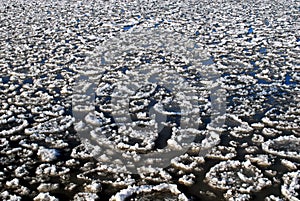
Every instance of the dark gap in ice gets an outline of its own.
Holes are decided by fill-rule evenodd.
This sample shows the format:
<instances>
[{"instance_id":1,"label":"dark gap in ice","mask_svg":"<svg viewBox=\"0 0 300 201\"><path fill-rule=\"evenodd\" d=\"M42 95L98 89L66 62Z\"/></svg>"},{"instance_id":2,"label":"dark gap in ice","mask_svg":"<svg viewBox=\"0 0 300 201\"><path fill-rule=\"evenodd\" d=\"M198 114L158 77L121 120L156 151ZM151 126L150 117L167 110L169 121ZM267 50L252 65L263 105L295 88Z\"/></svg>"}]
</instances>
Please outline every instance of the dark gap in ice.
<instances>
[{"instance_id":1,"label":"dark gap in ice","mask_svg":"<svg viewBox=\"0 0 300 201\"><path fill-rule=\"evenodd\" d=\"M126 71L129 70L128 66L124 66L118 69L119 70L124 74L126 74Z\"/></svg>"},{"instance_id":2,"label":"dark gap in ice","mask_svg":"<svg viewBox=\"0 0 300 201\"><path fill-rule=\"evenodd\" d=\"M219 163L219 160L215 159L205 158L205 165L201 165L200 167L203 168L203 171L199 172L194 172L194 174L196 177L195 184L192 184L194 185L186 190L188 191L181 191L187 193L187 195L192 196L193 196L195 201L201 200L206 201L216 201L216 197L211 197L211 198L206 195L200 194L200 191L204 192L207 191L213 192L218 198L222 198L222 192L215 189L209 186L204 180L206 172L208 172L210 169L212 167L218 163ZM178 185L178 189L181 190L185 188L187 188L183 185L179 183ZM179 178L179 176L171 174L174 179L178 180Z\"/></svg>"},{"instance_id":3,"label":"dark gap in ice","mask_svg":"<svg viewBox=\"0 0 300 201\"><path fill-rule=\"evenodd\" d=\"M250 60L250 64L254 67L253 70L258 70L259 67L256 65L254 60Z\"/></svg>"},{"instance_id":4,"label":"dark gap in ice","mask_svg":"<svg viewBox=\"0 0 300 201\"><path fill-rule=\"evenodd\" d=\"M196 135L193 142L197 143L201 143L202 141L203 140L204 140L206 136L204 135Z\"/></svg>"},{"instance_id":5,"label":"dark gap in ice","mask_svg":"<svg viewBox=\"0 0 300 201\"><path fill-rule=\"evenodd\" d=\"M221 138L220 145L223 145L228 146L229 142L233 139L232 138L229 132L227 131L226 131L221 134L223 135L220 135L220 140Z\"/></svg>"},{"instance_id":6,"label":"dark gap in ice","mask_svg":"<svg viewBox=\"0 0 300 201\"><path fill-rule=\"evenodd\" d=\"M56 79L64 79L63 75L60 74L62 73L58 73L55 78Z\"/></svg>"},{"instance_id":7,"label":"dark gap in ice","mask_svg":"<svg viewBox=\"0 0 300 201\"><path fill-rule=\"evenodd\" d=\"M158 149L162 149L166 147L167 145L167 141L171 138L172 134L172 127L166 126L158 133L158 137L155 141L155 148ZM166 121L176 123L177 126L181 125L180 124L180 115L176 115L178 114L180 114L180 108L178 104L176 103L171 103L163 106L165 111L174 113L175 115L168 115ZM158 122L159 124L163 122Z\"/></svg>"},{"instance_id":8,"label":"dark gap in ice","mask_svg":"<svg viewBox=\"0 0 300 201\"><path fill-rule=\"evenodd\" d=\"M286 130L282 130L282 136L284 136L293 135L293 134L292 130L288 130L284 129ZM293 120L288 120L291 121Z\"/></svg>"},{"instance_id":9,"label":"dark gap in ice","mask_svg":"<svg viewBox=\"0 0 300 201\"><path fill-rule=\"evenodd\" d=\"M110 124L110 126L103 129L102 127L102 130L105 134L106 138L111 139L113 139L112 134L117 133L118 133L118 126L116 125L111 126ZM115 120L112 118L113 123L115 123ZM107 131L104 129L106 129L110 132L105 132ZM111 129L112 131L109 130Z\"/></svg>"},{"instance_id":10,"label":"dark gap in ice","mask_svg":"<svg viewBox=\"0 0 300 201\"><path fill-rule=\"evenodd\" d=\"M50 94L50 93L48 89L39 87L39 88L36 89L36 92L40 91L44 93Z\"/></svg>"},{"instance_id":11,"label":"dark gap in ice","mask_svg":"<svg viewBox=\"0 0 300 201\"><path fill-rule=\"evenodd\" d=\"M64 99L61 97L54 97L54 99L53 99L55 103L59 103Z\"/></svg>"},{"instance_id":12,"label":"dark gap in ice","mask_svg":"<svg viewBox=\"0 0 300 201\"><path fill-rule=\"evenodd\" d=\"M295 189L295 192L297 193L297 197L296 195L297 199L300 199L300 188L298 187L300 183L298 179L298 183L296 184L298 188Z\"/></svg>"},{"instance_id":13,"label":"dark gap in ice","mask_svg":"<svg viewBox=\"0 0 300 201\"><path fill-rule=\"evenodd\" d=\"M225 124L229 127L237 127L241 126L241 123L237 121L230 117L227 117L225 120Z\"/></svg>"},{"instance_id":14,"label":"dark gap in ice","mask_svg":"<svg viewBox=\"0 0 300 201\"><path fill-rule=\"evenodd\" d=\"M249 42L252 42L252 38L249 38L245 41Z\"/></svg>"},{"instance_id":15,"label":"dark gap in ice","mask_svg":"<svg viewBox=\"0 0 300 201\"><path fill-rule=\"evenodd\" d=\"M1 77L2 81L3 84L7 84L10 80L10 76L3 76L5 77Z\"/></svg>"},{"instance_id":16,"label":"dark gap in ice","mask_svg":"<svg viewBox=\"0 0 300 201\"><path fill-rule=\"evenodd\" d=\"M44 75L40 75L41 80L42 79L48 77L48 75L46 74L42 74Z\"/></svg>"},{"instance_id":17,"label":"dark gap in ice","mask_svg":"<svg viewBox=\"0 0 300 201\"><path fill-rule=\"evenodd\" d=\"M268 80L258 78L257 81L258 79L258 84L270 84L272 82L266 81Z\"/></svg>"},{"instance_id":18,"label":"dark gap in ice","mask_svg":"<svg viewBox=\"0 0 300 201\"><path fill-rule=\"evenodd\" d=\"M61 88L57 87L54 87L53 90L55 93L60 94ZM59 98L62 99L62 97Z\"/></svg>"},{"instance_id":19,"label":"dark gap in ice","mask_svg":"<svg viewBox=\"0 0 300 201\"><path fill-rule=\"evenodd\" d=\"M252 52L247 51L245 54L245 56L251 57L253 54Z\"/></svg>"},{"instance_id":20,"label":"dark gap in ice","mask_svg":"<svg viewBox=\"0 0 300 201\"><path fill-rule=\"evenodd\" d=\"M61 69L71 73L75 73L75 71L71 69L67 66ZM67 64L69 64L68 62ZM72 60L71 59L71 61L72 61ZM75 61L75 60L74 59L74 61Z\"/></svg>"},{"instance_id":21,"label":"dark gap in ice","mask_svg":"<svg viewBox=\"0 0 300 201\"><path fill-rule=\"evenodd\" d=\"M290 74L287 73L285 76L284 84L287 85L294 85L297 83L290 80L292 79L292 78Z\"/></svg>"},{"instance_id":22,"label":"dark gap in ice","mask_svg":"<svg viewBox=\"0 0 300 201\"><path fill-rule=\"evenodd\" d=\"M168 104L164 105L164 110L169 111L167 112L171 112L175 114L180 114L180 107L178 103L171 102Z\"/></svg>"},{"instance_id":23,"label":"dark gap in ice","mask_svg":"<svg viewBox=\"0 0 300 201\"><path fill-rule=\"evenodd\" d=\"M42 64L46 64L45 63L47 59L43 58L40 63Z\"/></svg>"},{"instance_id":24,"label":"dark gap in ice","mask_svg":"<svg viewBox=\"0 0 300 201\"><path fill-rule=\"evenodd\" d=\"M203 123L203 127L199 127L205 129L207 125L211 122L211 117L209 116L203 116L202 115L201 120Z\"/></svg>"},{"instance_id":25,"label":"dark gap in ice","mask_svg":"<svg viewBox=\"0 0 300 201\"><path fill-rule=\"evenodd\" d=\"M274 171L276 171L279 173L276 176L278 180L280 180L283 174L284 174L289 171L286 166L283 165L281 161L282 161L282 159L277 157L274 157L274 161L268 169L270 169Z\"/></svg>"},{"instance_id":26,"label":"dark gap in ice","mask_svg":"<svg viewBox=\"0 0 300 201\"><path fill-rule=\"evenodd\" d=\"M58 190L51 192L51 196L52 195L59 199L60 200L71 200L72 198L72 196L68 194L64 193L66 192L64 191L63 190L59 188Z\"/></svg>"},{"instance_id":27,"label":"dark gap in ice","mask_svg":"<svg viewBox=\"0 0 300 201\"><path fill-rule=\"evenodd\" d=\"M127 25L122 28L124 29L122 30L127 31L135 25Z\"/></svg>"},{"instance_id":28,"label":"dark gap in ice","mask_svg":"<svg viewBox=\"0 0 300 201\"><path fill-rule=\"evenodd\" d=\"M245 159L245 155L247 155L248 154L244 147L238 146L236 148L237 155L233 158L232 159L232 160L236 160L243 161ZM230 136L231 140L237 142L237 144L242 145L240 144L247 143L249 145L253 144L252 143L252 137L254 136L250 135L248 136L244 136L243 138L239 138L233 137ZM228 135L230 135L229 132Z\"/></svg>"},{"instance_id":29,"label":"dark gap in ice","mask_svg":"<svg viewBox=\"0 0 300 201\"><path fill-rule=\"evenodd\" d=\"M155 141L154 140L155 144L154 148L157 149L162 149L166 147L167 145L167 141L171 138L172 134L172 127L169 127L165 126L158 134L158 136L156 140Z\"/></svg>"},{"instance_id":30,"label":"dark gap in ice","mask_svg":"<svg viewBox=\"0 0 300 201\"><path fill-rule=\"evenodd\" d=\"M210 59L204 60L203 59L202 64L205 65L210 65L214 64L214 58L212 57L208 58Z\"/></svg>"},{"instance_id":31,"label":"dark gap in ice","mask_svg":"<svg viewBox=\"0 0 300 201\"><path fill-rule=\"evenodd\" d=\"M128 142L126 139L126 144L131 145L129 146L134 146L135 144L139 144L140 145L143 141L143 139L140 139L129 136L127 136L128 138Z\"/></svg>"},{"instance_id":32,"label":"dark gap in ice","mask_svg":"<svg viewBox=\"0 0 300 201\"><path fill-rule=\"evenodd\" d=\"M264 20L264 24L267 26L271 25L270 24L269 20L267 18Z\"/></svg>"},{"instance_id":33,"label":"dark gap in ice","mask_svg":"<svg viewBox=\"0 0 300 201\"><path fill-rule=\"evenodd\" d=\"M55 54L57 50L57 48L56 48L52 50L51 53L51 54Z\"/></svg>"},{"instance_id":34,"label":"dark gap in ice","mask_svg":"<svg viewBox=\"0 0 300 201\"><path fill-rule=\"evenodd\" d=\"M265 200L266 197L271 195L278 196L278 198L281 194L281 186L279 184L275 183L273 185L267 186L260 190L261 191L255 192L254 192L252 196L254 198L251 200ZM273 178L269 178L270 180Z\"/></svg>"},{"instance_id":35,"label":"dark gap in ice","mask_svg":"<svg viewBox=\"0 0 300 201\"><path fill-rule=\"evenodd\" d=\"M117 188L113 188L112 189L111 184L107 184L103 183L101 185L102 189L103 190L98 193L96 194L103 200L109 200L113 194L117 193L119 189Z\"/></svg>"},{"instance_id":36,"label":"dark gap in ice","mask_svg":"<svg viewBox=\"0 0 300 201\"><path fill-rule=\"evenodd\" d=\"M259 49L259 53L262 54L266 55L267 51L268 50L264 47L262 47Z\"/></svg>"},{"instance_id":37,"label":"dark gap in ice","mask_svg":"<svg viewBox=\"0 0 300 201\"><path fill-rule=\"evenodd\" d=\"M236 160L243 161L245 157L245 156L247 153L245 149L239 146L237 147L236 148L237 155L233 158L232 159L232 160ZM250 139L249 142L251 141Z\"/></svg>"},{"instance_id":38,"label":"dark gap in ice","mask_svg":"<svg viewBox=\"0 0 300 201\"><path fill-rule=\"evenodd\" d=\"M3 130L8 130L15 127L20 125L21 124L14 121L12 122L10 122L6 124L0 124L0 128L1 132Z\"/></svg>"},{"instance_id":39,"label":"dark gap in ice","mask_svg":"<svg viewBox=\"0 0 300 201\"><path fill-rule=\"evenodd\" d=\"M30 76L29 78L24 79L23 84L33 84L33 80Z\"/></svg>"},{"instance_id":40,"label":"dark gap in ice","mask_svg":"<svg viewBox=\"0 0 300 201\"><path fill-rule=\"evenodd\" d=\"M220 55L219 57L220 59L229 58L229 55ZM229 65L225 64L223 65L227 66Z\"/></svg>"},{"instance_id":41,"label":"dark gap in ice","mask_svg":"<svg viewBox=\"0 0 300 201\"><path fill-rule=\"evenodd\" d=\"M131 112L130 117L133 122L138 121L145 121L145 122L148 120L140 120L136 114L132 114ZM144 125L140 125L138 126L144 127ZM148 113L147 116L148 117L149 117Z\"/></svg>"},{"instance_id":42,"label":"dark gap in ice","mask_svg":"<svg viewBox=\"0 0 300 201\"><path fill-rule=\"evenodd\" d=\"M277 141L275 143L271 143L269 146L270 149L283 151L286 152L286 151L293 152L298 152L299 154L300 150L300 144L295 142L279 141L281 142Z\"/></svg>"},{"instance_id":43,"label":"dark gap in ice","mask_svg":"<svg viewBox=\"0 0 300 201\"><path fill-rule=\"evenodd\" d=\"M182 184L178 183L177 184L178 191L179 189L181 192L185 192L184 194L186 195L189 200L190 201L195 201L197 200L193 194L193 192L191 192L191 188L188 187Z\"/></svg>"},{"instance_id":44,"label":"dark gap in ice","mask_svg":"<svg viewBox=\"0 0 300 201\"><path fill-rule=\"evenodd\" d=\"M263 110L265 111L256 111L255 115L251 116L247 116L241 117L240 116L241 120L248 122L250 124L260 122L261 120L265 115L265 112L268 110Z\"/></svg>"},{"instance_id":45,"label":"dark gap in ice","mask_svg":"<svg viewBox=\"0 0 300 201\"><path fill-rule=\"evenodd\" d=\"M34 114L33 116L30 110L26 110L26 112L24 114L26 120L28 121L29 125L33 124L35 122L34 119Z\"/></svg>"},{"instance_id":46,"label":"dark gap in ice","mask_svg":"<svg viewBox=\"0 0 300 201\"><path fill-rule=\"evenodd\" d=\"M141 57L140 62L144 63L142 64L147 63L151 63L151 58L148 56L145 55Z\"/></svg>"},{"instance_id":47,"label":"dark gap in ice","mask_svg":"<svg viewBox=\"0 0 300 201\"><path fill-rule=\"evenodd\" d=\"M221 74L221 77L226 77L232 75L230 73L226 72L225 72Z\"/></svg>"}]
</instances>

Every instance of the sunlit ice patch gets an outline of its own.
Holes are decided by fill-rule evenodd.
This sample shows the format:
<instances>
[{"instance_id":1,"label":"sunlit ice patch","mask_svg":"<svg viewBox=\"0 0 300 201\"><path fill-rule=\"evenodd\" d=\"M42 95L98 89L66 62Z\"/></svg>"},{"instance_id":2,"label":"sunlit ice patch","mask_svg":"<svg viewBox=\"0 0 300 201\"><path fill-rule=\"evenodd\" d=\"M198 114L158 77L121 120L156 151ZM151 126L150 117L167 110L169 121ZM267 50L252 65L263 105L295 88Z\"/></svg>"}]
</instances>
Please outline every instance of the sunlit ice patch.
<instances>
[{"instance_id":1,"label":"sunlit ice patch","mask_svg":"<svg viewBox=\"0 0 300 201\"><path fill-rule=\"evenodd\" d=\"M161 168L169 166L173 158L186 152L200 129L208 130L207 134L200 144L199 155L204 156L215 146L220 142L220 136L225 117L225 93L221 86L218 73L215 69L215 65L211 56L205 51L205 47L182 34L172 31L157 28L153 29L145 28L136 29L132 28L126 32L123 32L106 41L89 56L83 65L74 68L78 74L77 79L73 88L72 111L76 120L75 128L86 147L92 153L96 159L105 164L119 165L124 170L136 173L138 168L151 166ZM202 122L202 116L206 116L206 121Z\"/></svg>"}]
</instances>

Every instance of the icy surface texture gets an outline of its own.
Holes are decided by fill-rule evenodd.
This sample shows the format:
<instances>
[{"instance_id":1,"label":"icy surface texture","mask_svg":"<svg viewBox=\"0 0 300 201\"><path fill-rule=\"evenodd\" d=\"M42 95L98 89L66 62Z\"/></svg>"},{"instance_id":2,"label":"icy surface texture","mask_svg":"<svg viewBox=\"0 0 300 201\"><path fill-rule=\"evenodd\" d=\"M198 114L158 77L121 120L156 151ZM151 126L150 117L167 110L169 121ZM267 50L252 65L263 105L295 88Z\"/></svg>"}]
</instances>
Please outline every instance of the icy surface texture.
<instances>
[{"instance_id":1,"label":"icy surface texture","mask_svg":"<svg viewBox=\"0 0 300 201\"><path fill-rule=\"evenodd\" d=\"M196 1L154 1L150 0L128 1L112 1L42 0L36 1L13 0L0 2L0 200L156 200L244 200L300 200L299 190L300 116L300 68L299 1ZM177 53L185 49L179 46L164 47L165 52L155 48L113 55L114 61L97 60L94 54L111 41L117 40L120 35L125 36L135 30L163 30L194 42L193 48L205 50L206 59L201 62L202 67L212 68L217 77L199 73L190 56ZM161 150L166 147L174 150L181 149L184 144L180 136L190 136L194 137L184 153L172 156L167 167L140 166L136 174L132 174L122 160L111 163L110 153L100 155L104 145L125 151L123 157L139 160L140 155ZM145 77L135 73L135 68L146 69L150 75L160 75L159 71L148 71L153 64L160 67L164 82L172 81L172 74L180 75L174 85L187 83L185 90L197 96L182 96L170 105L177 94L158 84L139 85L133 94L128 86L131 77L142 82ZM197 128L192 127L181 128L176 117L189 114L179 106L184 97L197 102L194 108L198 118L185 118L186 126L190 122L197 122ZM111 100L118 100L118 91L128 95L131 122L121 125L124 116L121 106L118 111ZM226 100L217 102L226 105L226 114L218 116L213 109L218 96L209 92L216 86L225 90ZM147 134L132 129L139 124L155 129ZM94 143L89 145L83 141L80 132L86 132ZM84 80L93 79L90 86L88 81L78 85L78 78ZM95 96L91 102L90 96L84 96L87 91ZM200 155L202 149L208 147L207 153ZM153 121L151 114L155 114L158 121ZM165 136L158 133L164 128ZM99 73L99 64L104 67ZM135 46L128 41L128 47ZM218 121L225 123L219 127ZM216 120L216 124L211 123L212 119Z\"/></svg>"}]
</instances>

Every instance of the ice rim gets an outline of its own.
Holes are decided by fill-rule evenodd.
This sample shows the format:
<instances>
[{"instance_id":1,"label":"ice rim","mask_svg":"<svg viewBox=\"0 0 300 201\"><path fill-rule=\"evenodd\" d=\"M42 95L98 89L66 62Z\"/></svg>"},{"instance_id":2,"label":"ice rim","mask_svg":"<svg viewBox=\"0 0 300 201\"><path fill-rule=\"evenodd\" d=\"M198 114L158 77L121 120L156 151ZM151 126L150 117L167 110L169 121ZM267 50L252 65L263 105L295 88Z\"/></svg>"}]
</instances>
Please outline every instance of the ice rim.
<instances>
[{"instance_id":1,"label":"ice rim","mask_svg":"<svg viewBox=\"0 0 300 201\"><path fill-rule=\"evenodd\" d=\"M120 33L106 41L91 54L83 65L78 66L78 74L73 88L72 107L72 112L75 119L75 129L81 139L82 143L85 147L92 155L96 159L102 164L108 165L112 167L117 166L122 167L124 171L132 173L139 173L139 168L150 166L156 168L164 168L170 165L170 161L175 157L182 155L191 147L196 135L193 131L198 130L199 126L200 113L197 106L198 100L193 86L178 73L174 70L167 71L157 64L142 66L131 69L131 73L126 72L111 94L112 116L118 128L122 126L127 129L126 125L133 125L129 110L129 97L133 95L141 86L149 84L158 84L175 93L175 98L178 102L180 107L180 123L179 128L189 134L175 136L171 144L168 140L168 145L163 149L159 149L147 153L139 154L134 151L130 152L118 149L116 144L108 140L99 143L92 139L91 135L98 127L92 124L87 125L84 117L95 110L95 94L99 81L99 77L106 73L106 69L113 64L127 52L138 52L141 50L162 50L167 53L180 56L191 64L189 68L201 74L201 77L205 78L205 86L209 92L211 107L211 111L210 122L207 126L207 134L201 142L199 156L205 157L210 151L214 147L219 144L222 131L222 126L225 122L226 104L226 94L220 83L220 77L210 56L201 44L183 34L164 29L140 28L131 28L130 30ZM162 129L161 122L157 122L154 127L142 127L137 125L129 129L140 134L158 133ZM148 110L152 120L159 115L161 120L165 120L166 114L159 114L155 108L162 106L158 103ZM84 104L76 98L75 93L85 98ZM73 108L86 108L82 110L77 110Z\"/></svg>"}]
</instances>

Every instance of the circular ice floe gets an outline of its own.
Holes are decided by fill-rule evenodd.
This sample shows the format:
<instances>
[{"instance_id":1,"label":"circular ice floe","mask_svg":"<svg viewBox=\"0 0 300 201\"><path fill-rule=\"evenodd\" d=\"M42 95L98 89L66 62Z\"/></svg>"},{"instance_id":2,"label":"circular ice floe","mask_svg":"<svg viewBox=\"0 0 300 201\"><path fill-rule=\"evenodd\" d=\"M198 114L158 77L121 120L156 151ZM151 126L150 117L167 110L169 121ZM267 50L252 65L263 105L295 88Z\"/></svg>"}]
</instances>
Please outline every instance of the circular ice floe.
<instances>
[{"instance_id":1,"label":"circular ice floe","mask_svg":"<svg viewBox=\"0 0 300 201\"><path fill-rule=\"evenodd\" d=\"M74 158L79 159L77 158L82 159L92 158L93 156L93 151L91 151L92 147L90 146L85 146L82 144L80 145L79 145L73 148L71 153L71 157ZM98 149L100 148L98 147L97 147Z\"/></svg>"},{"instance_id":2,"label":"circular ice floe","mask_svg":"<svg viewBox=\"0 0 300 201\"><path fill-rule=\"evenodd\" d=\"M40 123L34 127L25 129L25 134L32 134L36 133L43 134L49 134L56 133L64 131L70 127L73 123L74 122L74 118L71 116L65 116L61 117L58 117L42 123Z\"/></svg>"},{"instance_id":3,"label":"circular ice floe","mask_svg":"<svg viewBox=\"0 0 300 201\"><path fill-rule=\"evenodd\" d=\"M171 165L178 169L186 172L190 172L196 170L199 165L204 163L205 161L203 157L196 156L198 157L192 156L187 155L189 154L186 154L179 156L171 160Z\"/></svg>"},{"instance_id":4,"label":"circular ice floe","mask_svg":"<svg viewBox=\"0 0 300 201\"><path fill-rule=\"evenodd\" d=\"M194 174L192 173L188 174L190 175L184 175L178 180L180 184L182 184L186 186L190 186L194 184L195 182L195 178L196 178Z\"/></svg>"},{"instance_id":5,"label":"circular ice floe","mask_svg":"<svg viewBox=\"0 0 300 201\"><path fill-rule=\"evenodd\" d=\"M234 147L224 146L217 146L216 148L215 146L207 156L209 158L223 160L227 160L232 158L236 156L237 154L237 152L235 148Z\"/></svg>"},{"instance_id":6,"label":"circular ice floe","mask_svg":"<svg viewBox=\"0 0 300 201\"><path fill-rule=\"evenodd\" d=\"M297 172L290 172L284 175L283 176L282 178L284 183L283 184L281 188L281 191L285 198L292 201L299 201L300 199L299 191L300 187L300 171L295 171Z\"/></svg>"},{"instance_id":7,"label":"circular ice floe","mask_svg":"<svg viewBox=\"0 0 300 201\"><path fill-rule=\"evenodd\" d=\"M255 156L251 155L247 155L244 157L252 162L250 163L255 163L261 167L268 167L272 165L273 162L274 164L274 160L270 159L271 158L267 155L264 155L260 154Z\"/></svg>"},{"instance_id":8,"label":"circular ice floe","mask_svg":"<svg viewBox=\"0 0 300 201\"><path fill-rule=\"evenodd\" d=\"M129 169L135 172L140 166L148 166L165 167L169 165L171 159L187 151L195 136L193 132L181 132L190 129L198 129L201 122L199 101L205 103L209 108L210 122L207 127L210 131L203 141L199 154L206 153L214 146L220 142L221 128L224 122L224 118L220 118L225 112L225 94L221 87L218 73L214 68L213 61L200 44L179 33L166 30L154 29L138 29L128 32L122 33L116 37L104 42L86 61L85 65L75 68L79 75L74 87L74 95L72 100L73 114L76 119L75 128L83 140L89 139L101 147L101 154L93 156L103 163L113 163L116 159ZM201 75L201 82L195 82L191 77ZM189 66L187 71L183 66Z\"/></svg>"},{"instance_id":9,"label":"circular ice floe","mask_svg":"<svg viewBox=\"0 0 300 201\"><path fill-rule=\"evenodd\" d=\"M50 183L41 183L37 188L38 191L41 192L48 192L53 191L59 189L59 184L57 183L52 183L54 184Z\"/></svg>"},{"instance_id":10,"label":"circular ice floe","mask_svg":"<svg viewBox=\"0 0 300 201\"><path fill-rule=\"evenodd\" d=\"M58 200L55 196L51 196L49 193L49 192L45 193L40 193L32 200L37 201L58 201L59 199Z\"/></svg>"},{"instance_id":11,"label":"circular ice floe","mask_svg":"<svg viewBox=\"0 0 300 201\"><path fill-rule=\"evenodd\" d=\"M25 176L29 174L28 170L27 170L25 165L23 165L18 167L17 167L14 172L15 172L15 176L20 178Z\"/></svg>"},{"instance_id":12,"label":"circular ice floe","mask_svg":"<svg viewBox=\"0 0 300 201\"><path fill-rule=\"evenodd\" d=\"M297 168L298 164L295 163L285 159L281 159L281 164L287 168L288 170L293 171L297 170Z\"/></svg>"},{"instance_id":13,"label":"circular ice floe","mask_svg":"<svg viewBox=\"0 0 300 201\"><path fill-rule=\"evenodd\" d=\"M90 184L86 185L85 184L84 190L85 188L85 192L92 193L97 193L101 191L102 190L101 183L94 181Z\"/></svg>"},{"instance_id":14,"label":"circular ice floe","mask_svg":"<svg viewBox=\"0 0 300 201\"><path fill-rule=\"evenodd\" d=\"M7 191L4 191L0 193L0 197L2 200L17 201L21 201L21 196L16 196L18 195L11 194Z\"/></svg>"},{"instance_id":15,"label":"circular ice floe","mask_svg":"<svg viewBox=\"0 0 300 201\"><path fill-rule=\"evenodd\" d=\"M271 195L267 197L266 196L265 201L285 201L285 199L272 195Z\"/></svg>"},{"instance_id":16,"label":"circular ice floe","mask_svg":"<svg viewBox=\"0 0 300 201\"><path fill-rule=\"evenodd\" d=\"M9 145L9 141L5 138L0 138L0 148L3 149L8 147Z\"/></svg>"},{"instance_id":17,"label":"circular ice floe","mask_svg":"<svg viewBox=\"0 0 300 201\"><path fill-rule=\"evenodd\" d=\"M0 36L0 153L1 168L0 177L0 200L20 200L24 198L16 191L22 185L27 185L31 193L23 199L32 199L39 193L37 189L47 189L47 183L61 183L60 187L67 187L67 193L61 188L52 195L59 197L78 195L78 200L93 199L100 186L91 182L96 180L110 190L125 188L134 184L175 181L185 185L184 189L192 194L198 191L209 192L205 185L188 187L193 181L193 174L199 176L198 170L221 159L232 159L236 153L227 147L234 147L237 152L237 159L245 158L262 168L270 166L271 170L265 170L268 177L278 179L282 170L295 171L300 167L293 158L279 157L261 152L261 144L270 139L269 150L286 154L293 152L295 143L286 141L283 146L274 138L291 134L300 137L300 105L299 86L300 80L299 51L300 39L298 33L299 5L298 1L258 1L254 4L248 1L239 2L233 1L156 1L152 0L130 1L51 1L43 0L37 1L13 0L0 2L1 29ZM218 160L205 160L184 156L171 160L172 178L166 173L155 168L155 164L162 162L153 160L154 170L147 170L132 178L119 175L124 165L122 161L111 160L109 151L120 150L125 153L119 157L133 161L140 160L140 155L157 150L159 132L163 127L170 128L171 137L165 139L165 145L172 150L181 150L184 144L180 137L196 136L194 131L180 129L178 116L184 116L180 123L189 123L188 115L191 110L184 111L182 105L190 105L195 99L199 104L199 118L191 120L200 124L201 130L218 132L215 139L205 141L209 149L217 143L220 130L229 128L230 135L222 135L222 145L212 151L213 157ZM176 58L186 51L186 45L176 44L181 36L200 42L187 47L197 46L204 47L210 53L205 63L213 63L208 68L215 66L221 76L222 85L226 87L229 101L227 112L238 117L241 122L231 120L232 126L219 128L208 123L212 118L205 118L216 111L211 110L214 101L218 94L210 97L210 88L220 81L197 72L197 68L189 63L189 55L184 58ZM74 112L82 115L81 122L77 124L76 131L86 131L97 145L114 145L105 149L100 162L96 165L90 155L78 146L73 128L59 129L60 123L56 124L51 120L58 121L60 116ZM137 27L147 27L148 44L160 46L166 51L160 52L145 46L143 50L130 51L141 39L132 31ZM94 62L100 64L84 68L83 60L97 46L109 48L113 51L103 52L104 61ZM80 86L83 95L90 90L94 98L74 94L73 102L77 104L70 112L72 85L77 77L76 73L90 78ZM148 81L142 72L146 72L153 81L158 74L158 83L139 87L136 93L130 94L130 81ZM225 199L239 200L249 199L249 195L235 190L227 190ZM164 28L171 33L169 38L163 32L156 40L152 40L153 34L151 30L153 26ZM116 45L109 47L111 38L119 39L119 32L123 33L125 45ZM177 94L169 91L167 83L173 83L175 91L184 88L192 93L184 98L187 93ZM61 149L63 155L54 161L53 151L40 149L39 146L55 149ZM128 122L128 111L123 115L124 103L123 98L129 93L128 108L132 122ZM261 198L267 193L272 193L279 197L278 187L276 192L263 191L256 194ZM143 126L152 127L149 133L135 129ZM83 185L81 178L75 175L82 175L92 181ZM100 168L94 173L90 172L94 167L85 161L90 161ZM193 156L202 151L201 141L198 149L194 149ZM60 168L61 164L71 169L69 174ZM38 158L42 158L52 164L42 165ZM174 97L178 100L173 109L170 106ZM110 197L112 192L105 191L101 196ZM197 139L208 136L210 132L206 132ZM125 36L133 34L134 41ZM14 178L18 178L20 185L16 185ZM213 190L219 196L222 190ZM117 61L115 66L108 58ZM175 116L174 121L164 120ZM71 68L74 63L81 68ZM104 74L99 76L99 69L103 70ZM125 55L117 55L120 49ZM93 194L83 194L79 191L89 192ZM118 100L122 101L118 110ZM205 193L200 198L206 200ZM241 65L234 66L233 61ZM24 128L29 135L24 135ZM153 69L155 65L162 68ZM122 115L126 121L123 125ZM168 42L168 38L176 40ZM294 156L299 155L298 149ZM210 200L220 200L216 197Z\"/></svg>"},{"instance_id":18,"label":"circular ice floe","mask_svg":"<svg viewBox=\"0 0 300 201\"><path fill-rule=\"evenodd\" d=\"M95 193L80 192L76 194L73 199L75 201L89 200L92 201L99 199L99 196Z\"/></svg>"},{"instance_id":19,"label":"circular ice floe","mask_svg":"<svg viewBox=\"0 0 300 201\"><path fill-rule=\"evenodd\" d=\"M142 167L138 169L140 177L145 181L150 182L154 182L161 183L169 181L172 179L171 175L161 168L150 168Z\"/></svg>"},{"instance_id":20,"label":"circular ice floe","mask_svg":"<svg viewBox=\"0 0 300 201\"><path fill-rule=\"evenodd\" d=\"M39 147L37 154L41 160L41 161L48 162L55 160L56 160L58 153L59 152L55 149L48 149L41 146L42 147Z\"/></svg>"},{"instance_id":21,"label":"circular ice floe","mask_svg":"<svg viewBox=\"0 0 300 201\"><path fill-rule=\"evenodd\" d=\"M296 137L293 135L289 136L281 136L277 138L268 140L262 144L262 149L268 153L280 156L299 160L300 158L300 138Z\"/></svg>"},{"instance_id":22,"label":"circular ice floe","mask_svg":"<svg viewBox=\"0 0 300 201\"><path fill-rule=\"evenodd\" d=\"M224 194L224 198L229 201L249 201L251 198L252 197L248 194L239 193L239 192L231 190L229 190Z\"/></svg>"},{"instance_id":23,"label":"circular ice floe","mask_svg":"<svg viewBox=\"0 0 300 201\"><path fill-rule=\"evenodd\" d=\"M228 161L224 161L212 167L206 175L204 180L212 187L221 190L232 191L236 192L240 194L247 194L258 191L267 186L271 185L271 181L263 176L260 170L251 164L250 161L243 162L230 160ZM227 192L227 198L230 192Z\"/></svg>"},{"instance_id":24,"label":"circular ice floe","mask_svg":"<svg viewBox=\"0 0 300 201\"><path fill-rule=\"evenodd\" d=\"M19 179L15 178L13 180L9 181L6 182L6 186L9 188L16 188L20 186L19 183Z\"/></svg>"},{"instance_id":25,"label":"circular ice floe","mask_svg":"<svg viewBox=\"0 0 300 201\"><path fill-rule=\"evenodd\" d=\"M155 186L149 185L135 186L131 186L126 189L124 189L119 192L115 195L110 198L110 201L124 201L131 198L134 200L140 200L134 198L142 195L144 198L148 198L150 200L159 200L167 197L171 199L168 200L188 201L188 199L184 194L180 192L175 184L172 184L162 183L160 184Z\"/></svg>"},{"instance_id":26,"label":"circular ice floe","mask_svg":"<svg viewBox=\"0 0 300 201\"><path fill-rule=\"evenodd\" d=\"M71 171L69 170L71 169L64 167L59 167L55 165L51 165L48 163L44 163L46 164L42 164L37 167L35 172L37 176L41 177L56 176L60 176L65 174Z\"/></svg>"},{"instance_id":27,"label":"circular ice floe","mask_svg":"<svg viewBox=\"0 0 300 201\"><path fill-rule=\"evenodd\" d=\"M0 136L4 136L11 135L13 134L21 131L29 125L28 121L27 120L19 119L14 119L14 121L9 123L13 124L17 124L17 125L7 130L4 130L0 131Z\"/></svg>"}]
</instances>

